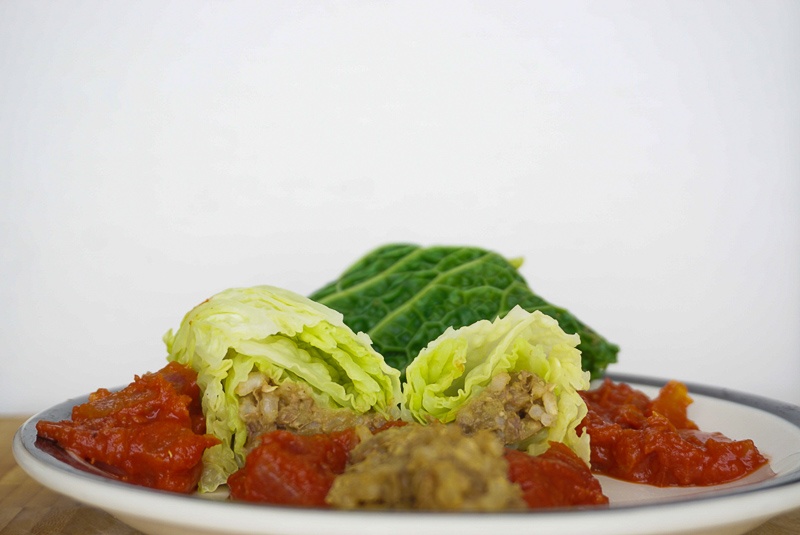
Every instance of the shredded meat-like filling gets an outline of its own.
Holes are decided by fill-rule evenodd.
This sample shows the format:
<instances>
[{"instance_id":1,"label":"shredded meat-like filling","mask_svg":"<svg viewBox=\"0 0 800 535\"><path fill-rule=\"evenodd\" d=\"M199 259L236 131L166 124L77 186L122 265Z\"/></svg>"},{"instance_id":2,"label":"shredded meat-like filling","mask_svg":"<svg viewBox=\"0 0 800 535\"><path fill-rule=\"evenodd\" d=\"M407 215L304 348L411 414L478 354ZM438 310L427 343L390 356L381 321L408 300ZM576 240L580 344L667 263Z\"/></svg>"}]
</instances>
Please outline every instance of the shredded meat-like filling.
<instances>
[{"instance_id":1,"label":"shredded meat-like filling","mask_svg":"<svg viewBox=\"0 0 800 535\"><path fill-rule=\"evenodd\" d=\"M287 430L304 435L342 431L349 428L364 426L372 430L379 428L388 421L383 415L376 413L360 414L346 408L332 408L320 406L312 395L309 386L287 381L279 385L274 383L261 372L252 372L245 381L237 385L235 392L240 396L239 405L239 414L247 426L248 436L244 449L248 451L257 444L256 438L263 433L278 430Z\"/></svg>"},{"instance_id":2,"label":"shredded meat-like filling","mask_svg":"<svg viewBox=\"0 0 800 535\"><path fill-rule=\"evenodd\" d=\"M456 416L456 422L466 434L471 434L481 430L487 430L496 434L504 444L520 444L531 438L544 428L551 426L556 421L558 414L557 398L553 392L554 386L527 371L498 374L486 388L466 404Z\"/></svg>"},{"instance_id":3,"label":"shredded meat-like filling","mask_svg":"<svg viewBox=\"0 0 800 535\"><path fill-rule=\"evenodd\" d=\"M508 462L503 458L504 446L493 433L483 431L467 437L457 426L434 424L428 426L412 425L385 430L362 442L351 452L349 465L343 474L336 478L326 498L328 504L337 508L406 509L482 511L494 511L526 508L521 488L508 480Z\"/></svg>"}]
</instances>

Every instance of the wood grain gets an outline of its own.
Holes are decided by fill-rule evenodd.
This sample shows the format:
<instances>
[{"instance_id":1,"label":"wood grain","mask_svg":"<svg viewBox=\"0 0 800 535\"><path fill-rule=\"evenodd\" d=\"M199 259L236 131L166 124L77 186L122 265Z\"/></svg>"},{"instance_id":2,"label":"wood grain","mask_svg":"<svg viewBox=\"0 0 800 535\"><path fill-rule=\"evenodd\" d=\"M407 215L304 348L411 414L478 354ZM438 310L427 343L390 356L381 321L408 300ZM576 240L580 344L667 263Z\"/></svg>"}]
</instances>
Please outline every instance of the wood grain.
<instances>
[{"instance_id":1,"label":"wood grain","mask_svg":"<svg viewBox=\"0 0 800 535\"><path fill-rule=\"evenodd\" d=\"M141 533L127 526L101 510L83 505L68 497L52 492L31 479L14 461L11 451L13 435L26 418L5 416L0 418L0 535L136 535ZM791 513L781 516L751 531L747 535L800 535L800 508Z\"/></svg>"}]
</instances>

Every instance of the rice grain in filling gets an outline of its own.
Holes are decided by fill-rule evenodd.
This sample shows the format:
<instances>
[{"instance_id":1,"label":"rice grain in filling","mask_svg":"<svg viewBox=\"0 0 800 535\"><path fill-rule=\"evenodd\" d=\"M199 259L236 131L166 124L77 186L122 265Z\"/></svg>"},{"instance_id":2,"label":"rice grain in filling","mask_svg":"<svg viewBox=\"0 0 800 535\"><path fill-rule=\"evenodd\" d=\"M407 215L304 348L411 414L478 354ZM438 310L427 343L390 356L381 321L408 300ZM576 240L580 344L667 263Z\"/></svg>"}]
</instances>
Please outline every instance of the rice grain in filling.
<instances>
[{"instance_id":1,"label":"rice grain in filling","mask_svg":"<svg viewBox=\"0 0 800 535\"><path fill-rule=\"evenodd\" d=\"M558 414L557 400L553 390L554 386L526 370L521 372L499 374L493 378L491 383L460 410L456 416L456 422L466 434L471 434L481 430L491 431L505 444L514 445L523 444L545 428L549 427L556 421Z\"/></svg>"},{"instance_id":2,"label":"rice grain in filling","mask_svg":"<svg viewBox=\"0 0 800 535\"><path fill-rule=\"evenodd\" d=\"M309 386L303 384L286 381L278 386L261 372L252 372L246 380L237 385L235 392L239 397L239 414L247 428L248 436L244 451L248 451L257 444L256 438L263 433L278 430L286 430L305 435L337 432L350 428L363 426L373 431L387 422L387 418L379 413L368 413L360 414L348 408L332 408L320 405L312 394Z\"/></svg>"}]
</instances>

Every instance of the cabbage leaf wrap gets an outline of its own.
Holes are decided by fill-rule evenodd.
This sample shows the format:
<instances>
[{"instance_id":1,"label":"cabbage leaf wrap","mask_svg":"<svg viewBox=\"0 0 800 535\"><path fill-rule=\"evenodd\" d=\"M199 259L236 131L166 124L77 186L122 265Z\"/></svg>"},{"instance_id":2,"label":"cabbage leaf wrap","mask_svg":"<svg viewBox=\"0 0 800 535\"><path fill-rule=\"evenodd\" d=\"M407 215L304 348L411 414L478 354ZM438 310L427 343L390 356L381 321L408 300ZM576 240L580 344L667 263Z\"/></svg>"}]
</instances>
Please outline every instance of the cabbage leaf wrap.
<instances>
[{"instance_id":1,"label":"cabbage leaf wrap","mask_svg":"<svg viewBox=\"0 0 800 535\"><path fill-rule=\"evenodd\" d=\"M356 333L344 324L340 313L293 292L270 286L257 286L249 288L232 288L214 295L187 313L176 332L168 331L164 336L169 360L188 365L198 373L198 383L203 392L202 403L208 432L219 438L223 443L206 451L200 486L202 493L214 490L245 462L243 449L247 436L247 428L240 416L236 386L247 379L251 371L260 371L277 384L294 381L308 386L316 402L332 408L347 408L358 413L374 411L396 418L401 394L399 372L386 364L382 356L373 349L370 338L365 333Z\"/></svg>"},{"instance_id":2,"label":"cabbage leaf wrap","mask_svg":"<svg viewBox=\"0 0 800 535\"><path fill-rule=\"evenodd\" d=\"M381 353L389 364L402 371L430 341L442 334L449 327L459 328L483 319L492 320L518 305L528 311L538 310L556 319L566 332L579 335L582 365L595 378L601 377L609 364L616 362L619 348L580 320L568 310L551 304L533 292L519 270L523 259L509 260L499 254L476 247L448 246L423 247L413 244L394 243L382 246L365 255L344 271L339 278L312 293L310 298L343 313L345 322L353 329L369 334L377 351Z\"/></svg>"},{"instance_id":3,"label":"cabbage leaf wrap","mask_svg":"<svg viewBox=\"0 0 800 535\"><path fill-rule=\"evenodd\" d=\"M589 436L585 433L579 437L576 429L587 413L586 405L578 391L589 389L590 374L581 369L581 357L578 348L579 336L563 332L556 320L538 311L528 312L520 307L514 307L507 315L494 321L485 320L457 329L450 328L424 348L406 370L401 409L404 419L412 419L422 423L434 420L449 423L455 421L459 411L484 390L498 374L526 371L541 379L550 386L557 402L557 419L539 432L521 448L534 456L547 450L549 441L564 443L589 463Z\"/></svg>"}]
</instances>

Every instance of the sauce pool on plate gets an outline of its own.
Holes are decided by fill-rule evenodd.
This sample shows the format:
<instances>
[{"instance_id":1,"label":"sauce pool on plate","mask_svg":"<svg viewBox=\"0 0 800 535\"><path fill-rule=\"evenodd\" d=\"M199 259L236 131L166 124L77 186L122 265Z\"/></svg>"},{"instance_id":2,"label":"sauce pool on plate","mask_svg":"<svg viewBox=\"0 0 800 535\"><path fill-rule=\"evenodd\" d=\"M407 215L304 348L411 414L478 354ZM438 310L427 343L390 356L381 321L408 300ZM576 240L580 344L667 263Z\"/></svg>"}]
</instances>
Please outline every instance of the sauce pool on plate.
<instances>
[{"instance_id":1,"label":"sauce pool on plate","mask_svg":"<svg viewBox=\"0 0 800 535\"><path fill-rule=\"evenodd\" d=\"M676 381L669 381L654 400L624 383L615 383L607 378L599 388L581 393L589 411L582 424L591 439L591 465L594 472L622 480L659 486L708 486L734 481L754 472L769 462L759 451L752 440L732 440L720 433L702 431L687 417L687 408L692 402L685 385Z\"/></svg>"}]
</instances>

